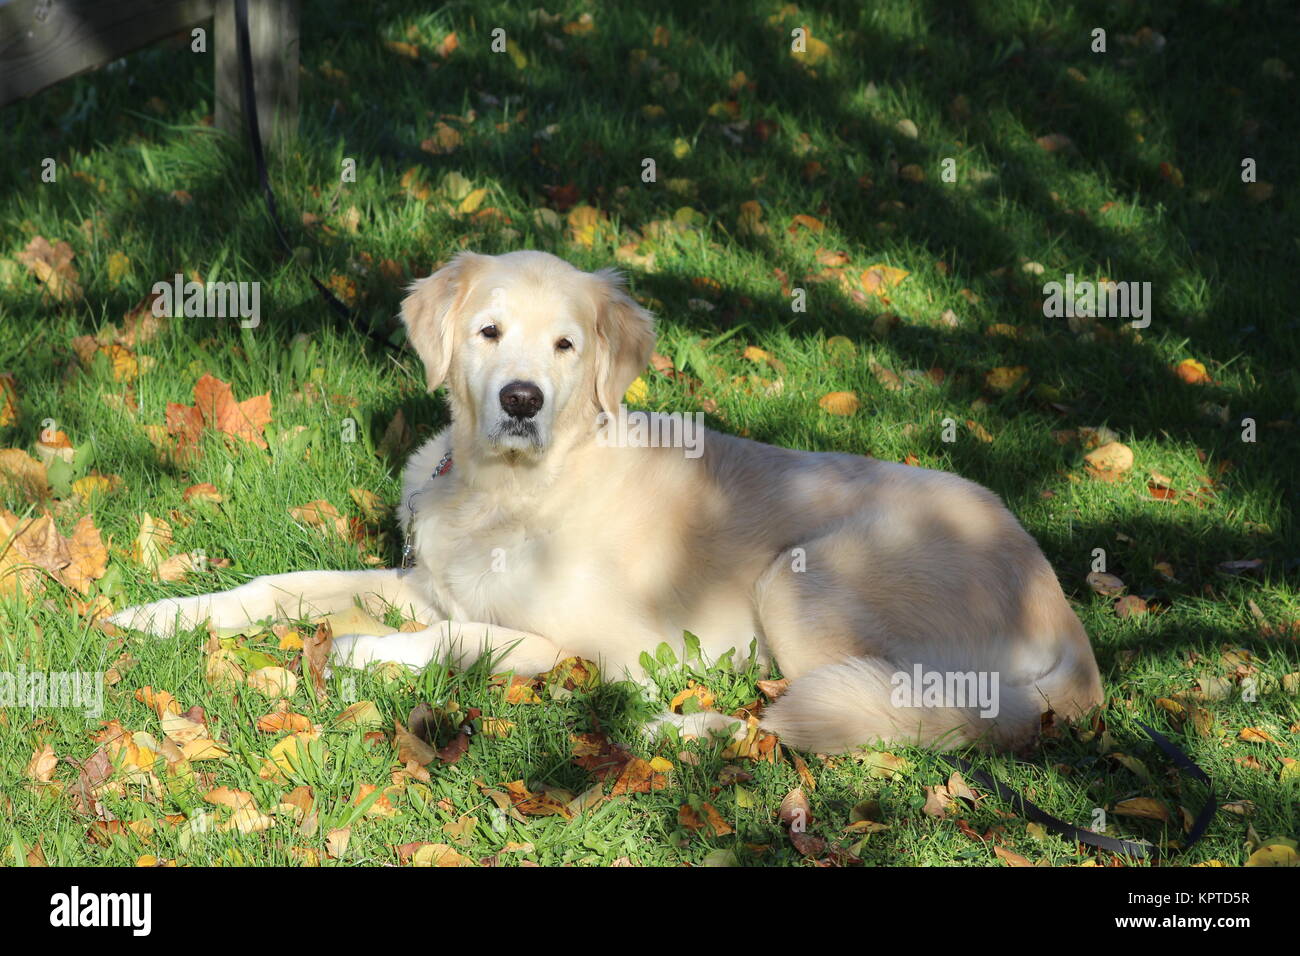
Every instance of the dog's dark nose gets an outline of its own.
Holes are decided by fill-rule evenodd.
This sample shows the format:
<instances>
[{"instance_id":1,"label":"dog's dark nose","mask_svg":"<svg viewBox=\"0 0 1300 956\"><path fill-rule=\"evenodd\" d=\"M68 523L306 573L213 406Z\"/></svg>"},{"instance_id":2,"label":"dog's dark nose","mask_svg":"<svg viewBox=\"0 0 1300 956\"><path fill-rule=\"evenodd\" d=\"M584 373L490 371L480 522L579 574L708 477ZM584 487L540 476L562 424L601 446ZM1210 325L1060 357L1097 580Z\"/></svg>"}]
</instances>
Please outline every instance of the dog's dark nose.
<instances>
[{"instance_id":1,"label":"dog's dark nose","mask_svg":"<svg viewBox=\"0 0 1300 956\"><path fill-rule=\"evenodd\" d=\"M514 381L503 387L499 393L500 404L505 412L514 418L531 418L542 408L544 400L542 390L530 382Z\"/></svg>"}]
</instances>

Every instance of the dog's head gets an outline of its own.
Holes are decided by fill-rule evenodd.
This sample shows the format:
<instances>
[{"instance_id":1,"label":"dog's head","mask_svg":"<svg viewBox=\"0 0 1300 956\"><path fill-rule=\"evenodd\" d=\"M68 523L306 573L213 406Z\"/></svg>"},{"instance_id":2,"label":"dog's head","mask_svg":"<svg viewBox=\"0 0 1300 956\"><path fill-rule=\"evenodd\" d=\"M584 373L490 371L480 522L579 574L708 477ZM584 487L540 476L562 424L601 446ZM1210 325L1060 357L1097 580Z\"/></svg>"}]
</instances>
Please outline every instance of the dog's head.
<instances>
[{"instance_id":1,"label":"dog's head","mask_svg":"<svg viewBox=\"0 0 1300 956\"><path fill-rule=\"evenodd\" d=\"M598 411L614 413L624 393L649 360L654 344L653 318L628 295L618 273L609 269L587 274L551 254L527 251L497 256L461 253L432 275L413 284L401 308L409 339L425 366L430 391L447 382L454 417L491 451L501 454L535 456L544 453L563 429L595 428Z\"/></svg>"}]
</instances>

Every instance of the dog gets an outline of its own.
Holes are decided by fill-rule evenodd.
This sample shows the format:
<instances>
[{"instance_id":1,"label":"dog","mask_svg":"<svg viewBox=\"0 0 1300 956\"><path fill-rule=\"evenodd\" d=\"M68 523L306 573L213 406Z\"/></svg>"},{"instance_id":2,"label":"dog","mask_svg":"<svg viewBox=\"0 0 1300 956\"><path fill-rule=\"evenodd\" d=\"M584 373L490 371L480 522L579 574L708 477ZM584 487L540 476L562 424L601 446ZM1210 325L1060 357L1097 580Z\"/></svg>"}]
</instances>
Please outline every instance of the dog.
<instances>
[{"instance_id":1,"label":"dog","mask_svg":"<svg viewBox=\"0 0 1300 956\"><path fill-rule=\"evenodd\" d=\"M334 661L360 667L387 660L419 669L435 660L462 667L489 653L495 669L532 676L573 655L598 662L604 674L646 681L639 659L665 642L682 654L688 630L708 660L735 649L738 663L754 647L762 665L777 664L789 687L762 713L761 726L795 748L833 754L873 745L1018 747L1034 740L1044 711L1075 719L1102 701L1101 677L1087 636L1038 545L991 491L955 475L851 454L798 452L705 429L694 454L685 453L687 420L669 417L660 442L606 441L625 392L650 360L655 341L654 318L633 299L614 270L587 273L550 254L524 250L495 257L465 252L411 287L400 309L410 344L423 362L430 391L446 384L452 422L413 454L403 472L400 510L409 568L299 572L260 577L226 592L165 599L119 612L112 622L166 636L209 621L225 629L277 616L329 614L355 605L394 608L429 626L409 633L339 635L333 645ZM735 730L733 717L709 712L663 715L651 728L674 724L685 735Z\"/></svg>"}]
</instances>

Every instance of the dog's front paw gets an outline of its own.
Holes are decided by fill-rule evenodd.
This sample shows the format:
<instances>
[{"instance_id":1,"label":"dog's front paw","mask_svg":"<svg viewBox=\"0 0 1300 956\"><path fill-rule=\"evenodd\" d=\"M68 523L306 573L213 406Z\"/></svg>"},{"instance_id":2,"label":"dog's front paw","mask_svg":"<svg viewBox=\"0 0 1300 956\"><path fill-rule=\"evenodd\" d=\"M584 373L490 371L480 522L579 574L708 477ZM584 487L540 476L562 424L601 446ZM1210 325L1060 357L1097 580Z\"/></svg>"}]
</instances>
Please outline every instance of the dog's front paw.
<instances>
[{"instance_id":1,"label":"dog's front paw","mask_svg":"<svg viewBox=\"0 0 1300 956\"><path fill-rule=\"evenodd\" d=\"M372 664L389 662L403 665L414 670L421 670L433 659L440 645L437 634L428 631L380 635L355 634L334 637L331 648L331 663L340 666L362 669Z\"/></svg>"},{"instance_id":2,"label":"dog's front paw","mask_svg":"<svg viewBox=\"0 0 1300 956\"><path fill-rule=\"evenodd\" d=\"M207 609L197 597L165 599L147 604L132 606L110 616L108 622L120 628L141 631L160 637L173 637L176 633L191 630L201 625L208 617Z\"/></svg>"}]
</instances>

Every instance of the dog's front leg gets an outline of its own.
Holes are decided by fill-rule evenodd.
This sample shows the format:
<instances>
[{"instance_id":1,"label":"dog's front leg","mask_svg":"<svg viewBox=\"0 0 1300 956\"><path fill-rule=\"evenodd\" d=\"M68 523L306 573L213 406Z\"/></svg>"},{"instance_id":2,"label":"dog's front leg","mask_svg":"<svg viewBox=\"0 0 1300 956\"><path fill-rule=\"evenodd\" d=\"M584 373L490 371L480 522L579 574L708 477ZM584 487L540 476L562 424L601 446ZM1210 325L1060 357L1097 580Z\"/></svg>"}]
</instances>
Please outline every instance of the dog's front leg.
<instances>
[{"instance_id":1,"label":"dog's front leg","mask_svg":"<svg viewBox=\"0 0 1300 956\"><path fill-rule=\"evenodd\" d=\"M558 662L573 655L547 638L536 634L488 624L442 621L423 630L385 635L344 635L334 639L332 657L335 663L343 666L364 667L372 663L392 662L419 669L436 660L457 668L465 668L484 656L491 656L493 672L511 672L530 676L547 671Z\"/></svg>"},{"instance_id":2,"label":"dog's front leg","mask_svg":"<svg viewBox=\"0 0 1300 956\"><path fill-rule=\"evenodd\" d=\"M392 607L417 620L430 620L441 616L429 601L431 591L417 570L384 569L361 571L306 571L258 577L241 586L225 591L186 597L169 598L125 609L108 619L115 625L165 636L197 627L208 620L217 628L240 627L269 618L307 618L348 610L358 599L372 608Z\"/></svg>"}]
</instances>

